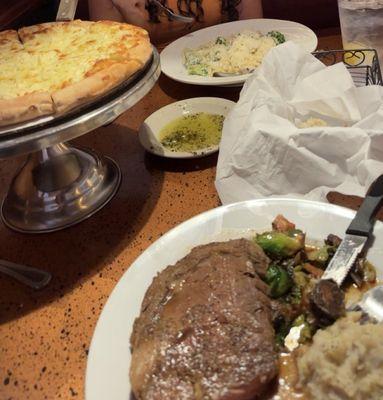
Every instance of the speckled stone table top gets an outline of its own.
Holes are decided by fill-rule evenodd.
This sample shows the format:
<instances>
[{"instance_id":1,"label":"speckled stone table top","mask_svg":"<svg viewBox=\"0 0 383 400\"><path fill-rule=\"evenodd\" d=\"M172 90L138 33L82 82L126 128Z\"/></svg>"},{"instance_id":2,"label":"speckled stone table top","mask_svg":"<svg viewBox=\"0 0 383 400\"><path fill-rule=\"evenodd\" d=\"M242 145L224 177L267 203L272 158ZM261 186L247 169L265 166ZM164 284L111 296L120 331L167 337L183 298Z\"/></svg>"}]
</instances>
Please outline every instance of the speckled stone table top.
<instances>
[{"instance_id":1,"label":"speckled stone table top","mask_svg":"<svg viewBox=\"0 0 383 400\"><path fill-rule=\"evenodd\" d=\"M78 225L60 232L41 235L25 235L12 232L0 223L0 258L49 270L54 275L51 284L43 291L34 291L0 274L0 400L43 399L67 399L84 397L84 379L88 349L99 314L114 286L137 256L159 237L177 224L199 213L217 206L219 202L214 186L216 155L197 160L181 161L167 160L146 154L138 142L137 131L143 120L157 109L176 100L199 96L217 96L237 100L239 89L201 87L178 84L163 76L151 92L134 107L108 126L101 128L78 139L73 143L92 148L115 159L121 167L123 178L122 186L114 199L94 216ZM0 197L4 196L10 181L23 158L0 161ZM333 194L330 201L355 207L359 204L359 199L346 198ZM339 36L323 38L322 47L339 47Z\"/></svg>"}]
</instances>

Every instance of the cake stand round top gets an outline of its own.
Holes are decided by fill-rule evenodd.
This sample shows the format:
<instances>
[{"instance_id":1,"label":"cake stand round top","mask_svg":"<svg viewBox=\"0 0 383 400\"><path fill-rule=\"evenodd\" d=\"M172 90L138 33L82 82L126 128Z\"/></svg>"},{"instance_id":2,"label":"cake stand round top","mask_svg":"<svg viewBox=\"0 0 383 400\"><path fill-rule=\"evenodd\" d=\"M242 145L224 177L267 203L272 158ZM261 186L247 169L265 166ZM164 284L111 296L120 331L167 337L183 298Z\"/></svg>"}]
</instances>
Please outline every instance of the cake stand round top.
<instances>
[{"instance_id":1,"label":"cake stand round top","mask_svg":"<svg viewBox=\"0 0 383 400\"><path fill-rule=\"evenodd\" d=\"M160 65L160 60L158 52L153 47L153 55L151 61L140 71L130 79L115 90L101 99L83 108L77 112L72 112L66 116L58 118L51 117L14 126L4 128L0 128L0 158L6 158L22 154L33 152L78 137L112 121L121 114L133 106L148 93L150 89L154 86L161 72Z\"/></svg>"}]
</instances>

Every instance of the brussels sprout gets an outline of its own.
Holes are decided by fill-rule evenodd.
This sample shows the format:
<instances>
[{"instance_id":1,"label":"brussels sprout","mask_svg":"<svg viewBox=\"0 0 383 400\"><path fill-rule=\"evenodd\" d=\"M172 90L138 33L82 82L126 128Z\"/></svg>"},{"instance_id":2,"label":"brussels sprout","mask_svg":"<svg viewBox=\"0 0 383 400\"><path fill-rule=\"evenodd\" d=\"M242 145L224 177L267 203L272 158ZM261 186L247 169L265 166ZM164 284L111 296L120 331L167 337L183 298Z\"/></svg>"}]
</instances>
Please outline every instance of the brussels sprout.
<instances>
[{"instance_id":1,"label":"brussels sprout","mask_svg":"<svg viewBox=\"0 0 383 400\"><path fill-rule=\"evenodd\" d=\"M295 305L299 305L302 301L302 292L301 288L297 285L293 285L289 293L284 298L287 303Z\"/></svg>"},{"instance_id":2,"label":"brussels sprout","mask_svg":"<svg viewBox=\"0 0 383 400\"><path fill-rule=\"evenodd\" d=\"M270 293L271 297L276 298L280 297L285 294L290 290L293 285L293 281L289 275L288 275L287 271L277 265L271 264L268 269L266 273L265 278L266 283L270 285Z\"/></svg>"},{"instance_id":3,"label":"brussels sprout","mask_svg":"<svg viewBox=\"0 0 383 400\"><path fill-rule=\"evenodd\" d=\"M303 288L307 285L309 281L309 276L308 278L307 274L302 271L297 270L297 267L294 271L294 275L293 276L294 282L298 287Z\"/></svg>"},{"instance_id":4,"label":"brussels sprout","mask_svg":"<svg viewBox=\"0 0 383 400\"><path fill-rule=\"evenodd\" d=\"M287 233L289 234L274 231L268 232L261 234L257 234L255 238L256 243L272 258L283 258L290 257L294 255L300 250L304 247L304 234L300 231L294 230Z\"/></svg>"},{"instance_id":5,"label":"brussels sprout","mask_svg":"<svg viewBox=\"0 0 383 400\"><path fill-rule=\"evenodd\" d=\"M307 257L309 261L313 262L318 266L324 268L327 264L330 259L334 254L336 250L333 246L325 245L312 251L307 252Z\"/></svg>"}]
</instances>

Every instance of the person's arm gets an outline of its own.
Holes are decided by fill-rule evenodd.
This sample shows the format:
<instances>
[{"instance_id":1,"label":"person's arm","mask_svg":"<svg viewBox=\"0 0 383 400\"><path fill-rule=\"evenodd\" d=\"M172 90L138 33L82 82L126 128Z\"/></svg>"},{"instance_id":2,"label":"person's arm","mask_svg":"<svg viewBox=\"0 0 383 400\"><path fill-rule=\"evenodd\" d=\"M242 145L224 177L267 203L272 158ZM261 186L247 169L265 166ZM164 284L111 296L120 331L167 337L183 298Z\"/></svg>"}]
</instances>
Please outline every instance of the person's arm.
<instances>
[{"instance_id":1,"label":"person's arm","mask_svg":"<svg viewBox=\"0 0 383 400\"><path fill-rule=\"evenodd\" d=\"M149 31L150 35L153 36L157 24L151 24L148 20L148 15L145 6L145 0L88 0L89 8L89 13L90 19L94 21L103 20L110 20L120 22L124 22L140 26Z\"/></svg>"},{"instance_id":2,"label":"person's arm","mask_svg":"<svg viewBox=\"0 0 383 400\"><path fill-rule=\"evenodd\" d=\"M239 19L247 19L258 18L262 18L263 14L262 7L262 1L260 0L242 0L238 7L239 17Z\"/></svg>"},{"instance_id":3,"label":"person's arm","mask_svg":"<svg viewBox=\"0 0 383 400\"><path fill-rule=\"evenodd\" d=\"M146 0L109 0L122 16L124 22L138 26L142 27L150 32L153 25L156 25L150 23L148 13L145 8Z\"/></svg>"},{"instance_id":4,"label":"person's arm","mask_svg":"<svg viewBox=\"0 0 383 400\"><path fill-rule=\"evenodd\" d=\"M147 11L145 8L146 0L89 0L89 12L91 20L111 20L133 24L142 27L148 31L152 42L155 43L165 40L171 40L175 37L179 36L179 32L184 32L188 25L182 22L178 22L174 21L169 23L165 20L166 25L164 27L164 23L153 23L149 22L149 16Z\"/></svg>"},{"instance_id":5,"label":"person's arm","mask_svg":"<svg viewBox=\"0 0 383 400\"><path fill-rule=\"evenodd\" d=\"M204 23L196 23L192 25L174 21L168 22L164 17L161 23L151 23L145 6L146 0L89 0L89 12L91 20L113 20L121 22L125 22L143 27L149 32L152 43L164 42L168 41L194 30L199 29L207 25L212 25L217 23L221 17L220 8L220 0L205 0L205 9L206 15ZM238 10L240 19L258 18L262 17L262 9L261 0L243 0L239 3ZM176 10L177 4L177 0L173 0L168 3Z\"/></svg>"},{"instance_id":6,"label":"person's arm","mask_svg":"<svg viewBox=\"0 0 383 400\"><path fill-rule=\"evenodd\" d=\"M94 21L103 20L110 20L120 22L124 22L124 18L122 15L114 5L112 0L88 0L89 13L90 19Z\"/></svg>"}]
</instances>

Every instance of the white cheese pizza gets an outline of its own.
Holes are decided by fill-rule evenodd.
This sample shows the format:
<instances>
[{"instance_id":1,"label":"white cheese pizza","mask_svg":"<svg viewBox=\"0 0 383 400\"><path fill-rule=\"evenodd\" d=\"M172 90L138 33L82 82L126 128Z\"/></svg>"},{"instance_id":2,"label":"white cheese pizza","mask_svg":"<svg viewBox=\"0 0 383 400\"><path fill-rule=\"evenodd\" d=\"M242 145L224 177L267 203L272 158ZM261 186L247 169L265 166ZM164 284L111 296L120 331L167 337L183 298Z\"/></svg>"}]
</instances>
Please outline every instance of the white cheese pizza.
<instances>
[{"instance_id":1,"label":"white cheese pizza","mask_svg":"<svg viewBox=\"0 0 383 400\"><path fill-rule=\"evenodd\" d=\"M75 21L46 23L22 28L17 31L11 30L0 32L0 125L14 124L41 116L65 112L104 94L144 67L151 56L152 50L148 34L144 29L127 24L108 21L95 22L76 20Z\"/></svg>"}]
</instances>

